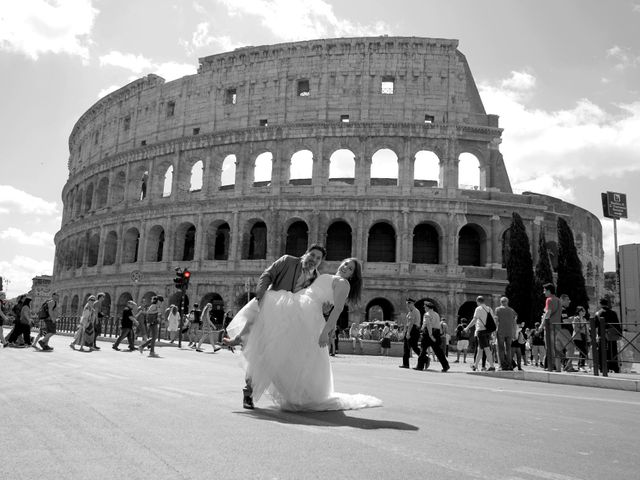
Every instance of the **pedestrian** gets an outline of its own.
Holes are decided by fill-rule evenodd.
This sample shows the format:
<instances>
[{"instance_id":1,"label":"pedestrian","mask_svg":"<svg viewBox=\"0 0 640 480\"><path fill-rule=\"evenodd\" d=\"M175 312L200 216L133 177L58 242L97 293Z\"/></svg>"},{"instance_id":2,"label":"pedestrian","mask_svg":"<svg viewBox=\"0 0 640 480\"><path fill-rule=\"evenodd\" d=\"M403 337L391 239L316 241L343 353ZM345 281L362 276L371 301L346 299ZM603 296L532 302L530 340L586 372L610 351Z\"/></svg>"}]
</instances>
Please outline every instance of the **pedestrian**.
<instances>
[{"instance_id":1,"label":"pedestrian","mask_svg":"<svg viewBox=\"0 0 640 480\"><path fill-rule=\"evenodd\" d=\"M94 305L96 313L96 318L94 326L93 347L96 350L100 350L100 348L97 344L97 338L101 335L102 331L102 326L105 316L103 310L103 304L105 297L105 293L101 292L96 294L96 301Z\"/></svg>"},{"instance_id":2,"label":"pedestrian","mask_svg":"<svg viewBox=\"0 0 640 480\"><path fill-rule=\"evenodd\" d=\"M193 307L188 316L190 326L189 331L189 342L188 346L195 349L196 348L202 323L201 318L201 311L198 303L194 303Z\"/></svg>"},{"instance_id":3,"label":"pedestrian","mask_svg":"<svg viewBox=\"0 0 640 480\"><path fill-rule=\"evenodd\" d=\"M58 294L53 292L49 300L45 301L42 305L38 314L39 319L41 323L40 330L33 342L31 347L37 349L38 344L43 351L52 351L54 348L49 346L50 339L56 332L56 321L58 317L57 311L58 299Z\"/></svg>"},{"instance_id":4,"label":"pedestrian","mask_svg":"<svg viewBox=\"0 0 640 480\"><path fill-rule=\"evenodd\" d=\"M572 372L576 371L573 367L574 347L572 339L573 331L569 309L571 301L567 294L560 295L561 311L561 324L557 326L555 331L556 337L555 341L556 349L556 358L560 358L560 361L563 371Z\"/></svg>"},{"instance_id":5,"label":"pedestrian","mask_svg":"<svg viewBox=\"0 0 640 480\"><path fill-rule=\"evenodd\" d=\"M28 347L31 343L30 330L31 332L31 313L30 306L32 299L26 295L19 298L17 303L14 307L13 310L15 317L15 326L7 337L5 346L9 345L16 347Z\"/></svg>"},{"instance_id":6,"label":"pedestrian","mask_svg":"<svg viewBox=\"0 0 640 480\"><path fill-rule=\"evenodd\" d=\"M425 302L425 312L423 316L423 321L421 331L421 347L417 365L414 369L420 371L424 369L428 369L429 364L428 355L428 348L431 348L441 365L443 373L447 372L450 367L447 359L440 347L441 342L440 327L440 319L439 315L435 310L435 306L430 302Z\"/></svg>"},{"instance_id":7,"label":"pedestrian","mask_svg":"<svg viewBox=\"0 0 640 480\"><path fill-rule=\"evenodd\" d=\"M8 308L8 303L6 300L6 295L4 291L0 291L0 341L4 347L7 343L4 336L4 330L3 325L9 325L9 317L7 316Z\"/></svg>"},{"instance_id":8,"label":"pedestrian","mask_svg":"<svg viewBox=\"0 0 640 480\"><path fill-rule=\"evenodd\" d=\"M509 299L504 296L500 298L500 306L496 308L495 312L498 362L502 370L513 370L512 363L512 342L516 340L517 326L516 320L517 314L509 305ZM519 359L518 365L521 364Z\"/></svg>"},{"instance_id":9,"label":"pedestrian","mask_svg":"<svg viewBox=\"0 0 640 480\"><path fill-rule=\"evenodd\" d=\"M484 353L490 364L488 371L495 371L493 356L490 347L490 342L491 332L487 331L487 326L489 315L493 318L494 316L492 309L485 304L485 300L483 296L478 296L476 300L477 306L474 312L474 317L465 330L469 330L471 327L475 327L475 334L478 345L472 370L477 371L480 362Z\"/></svg>"},{"instance_id":10,"label":"pedestrian","mask_svg":"<svg viewBox=\"0 0 640 480\"><path fill-rule=\"evenodd\" d=\"M356 345L360 346L359 347L359 353L362 354L363 352L362 339L360 331L359 324L353 321L349 330L349 338L352 342L353 346L353 353L356 353Z\"/></svg>"},{"instance_id":11,"label":"pedestrian","mask_svg":"<svg viewBox=\"0 0 640 480\"><path fill-rule=\"evenodd\" d=\"M381 334L380 347L381 347L380 351L382 356L388 356L391 345L391 330L389 322L385 322L384 327Z\"/></svg>"},{"instance_id":12,"label":"pedestrian","mask_svg":"<svg viewBox=\"0 0 640 480\"><path fill-rule=\"evenodd\" d=\"M137 311L137 306L133 300L129 300L124 307L121 318L121 333L115 342L112 347L115 350L119 350L120 343L126 338L128 341L128 347L129 351L135 351L135 340L134 325L138 323L133 312L135 308Z\"/></svg>"},{"instance_id":13,"label":"pedestrian","mask_svg":"<svg viewBox=\"0 0 640 480\"><path fill-rule=\"evenodd\" d=\"M546 351L546 365L545 370L552 371L554 367L555 332L554 325L559 325L561 322L561 302L555 294L555 287L552 283L548 283L543 286L543 291L546 298L544 312L542 319L542 326L544 330L544 335ZM560 372L560 358L557 358L557 363L556 370Z\"/></svg>"},{"instance_id":14,"label":"pedestrian","mask_svg":"<svg viewBox=\"0 0 640 480\"><path fill-rule=\"evenodd\" d=\"M72 342L69 346L75 351L75 345L79 345L80 347L79 351L85 352L84 346L89 346L89 351L93 351L93 341L95 317L96 315L94 307L94 303L96 302L96 297L91 294L88 298L83 310L77 331Z\"/></svg>"},{"instance_id":15,"label":"pedestrian","mask_svg":"<svg viewBox=\"0 0 640 480\"><path fill-rule=\"evenodd\" d=\"M467 322L465 318L461 318L458 325L456 329L456 337L457 341L456 345L457 353L457 357L454 363L459 363L460 354L463 353L463 363L466 363L466 358L469 346L469 333L465 329L467 325Z\"/></svg>"},{"instance_id":16,"label":"pedestrian","mask_svg":"<svg viewBox=\"0 0 640 480\"><path fill-rule=\"evenodd\" d=\"M600 308L595 315L595 325L597 334L598 347L602 344L599 337L601 332L600 326L604 324L604 342L606 350L606 357L608 370L615 373L620 373L620 367L618 361L618 353L617 342L622 336L622 330L616 312L611 309L608 298L601 298L599 302ZM602 357L602 354L600 354L599 361Z\"/></svg>"},{"instance_id":17,"label":"pedestrian","mask_svg":"<svg viewBox=\"0 0 640 480\"><path fill-rule=\"evenodd\" d=\"M514 337L511 344L513 353L510 359L511 370L513 370L514 361L513 359L514 355L516 359L515 365L519 371L522 371L522 365L523 361L522 348L521 348L525 343L524 329L525 324L523 321L521 324L517 325ZM524 359L526 365L526 356Z\"/></svg>"},{"instance_id":18,"label":"pedestrian","mask_svg":"<svg viewBox=\"0 0 640 480\"><path fill-rule=\"evenodd\" d=\"M144 348L149 347L150 349L149 357L156 358L160 356L155 353L155 346L158 334L160 321L161 321L160 314L159 296L153 296L150 305L145 313L146 320L148 329L147 333L149 337L147 341L143 343L139 346L139 350L142 355Z\"/></svg>"},{"instance_id":19,"label":"pedestrian","mask_svg":"<svg viewBox=\"0 0 640 480\"><path fill-rule=\"evenodd\" d=\"M440 323L441 345L441 349L443 350L445 357L448 357L449 349L449 344L451 339L451 335L449 333L449 328L448 323L443 316Z\"/></svg>"},{"instance_id":20,"label":"pedestrian","mask_svg":"<svg viewBox=\"0 0 640 480\"><path fill-rule=\"evenodd\" d=\"M546 359L546 351L544 337L544 330L542 327L540 322L535 322L534 327L531 332L530 339L531 350L532 356L532 361L536 367L539 366L544 367Z\"/></svg>"},{"instance_id":21,"label":"pedestrian","mask_svg":"<svg viewBox=\"0 0 640 480\"><path fill-rule=\"evenodd\" d=\"M146 318L146 312L149 306L147 299L143 298L140 303L138 307L138 311L136 313L136 319L138 323L136 327L136 336L140 335L142 344L148 340L148 332Z\"/></svg>"},{"instance_id":22,"label":"pedestrian","mask_svg":"<svg viewBox=\"0 0 640 480\"><path fill-rule=\"evenodd\" d=\"M202 334L200 339L196 346L196 352L202 352L201 347L202 344L207 337L209 338L209 342L213 349L213 354L222 348L216 344L217 338L217 332L213 323L211 320L212 303L207 303L201 313L202 325Z\"/></svg>"},{"instance_id":23,"label":"pedestrian","mask_svg":"<svg viewBox=\"0 0 640 480\"><path fill-rule=\"evenodd\" d=\"M409 360L412 349L419 357L420 351L418 345L420 334L420 327L421 323L419 310L415 306L415 300L412 298L406 298L405 303L407 307L407 311L404 329L403 340L403 356L401 368L409 368L410 364Z\"/></svg>"},{"instance_id":24,"label":"pedestrian","mask_svg":"<svg viewBox=\"0 0 640 480\"><path fill-rule=\"evenodd\" d=\"M169 337L170 343L174 343L178 334L179 328L180 315L178 309L176 305L171 305L166 311L168 325L167 329Z\"/></svg>"},{"instance_id":25,"label":"pedestrian","mask_svg":"<svg viewBox=\"0 0 640 480\"><path fill-rule=\"evenodd\" d=\"M578 306L576 309L576 314L572 319L573 334L572 339L579 356L578 365L578 370L586 370L586 362L588 357L588 353L589 323L586 314L586 309L582 306Z\"/></svg>"}]
</instances>

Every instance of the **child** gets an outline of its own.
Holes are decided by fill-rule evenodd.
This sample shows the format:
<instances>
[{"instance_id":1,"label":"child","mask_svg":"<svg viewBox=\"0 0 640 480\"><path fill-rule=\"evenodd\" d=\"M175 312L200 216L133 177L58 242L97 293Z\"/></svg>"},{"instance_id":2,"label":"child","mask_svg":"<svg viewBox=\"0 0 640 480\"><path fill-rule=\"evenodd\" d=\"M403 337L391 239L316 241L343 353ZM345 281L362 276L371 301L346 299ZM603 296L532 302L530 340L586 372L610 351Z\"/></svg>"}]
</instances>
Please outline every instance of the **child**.
<instances>
[{"instance_id":1,"label":"child","mask_svg":"<svg viewBox=\"0 0 640 480\"><path fill-rule=\"evenodd\" d=\"M456 329L457 347L457 358L454 363L459 363L460 354L463 353L463 363L466 363L466 359L469 343L469 334L465 331L466 325L465 319L461 319L461 320Z\"/></svg>"}]
</instances>

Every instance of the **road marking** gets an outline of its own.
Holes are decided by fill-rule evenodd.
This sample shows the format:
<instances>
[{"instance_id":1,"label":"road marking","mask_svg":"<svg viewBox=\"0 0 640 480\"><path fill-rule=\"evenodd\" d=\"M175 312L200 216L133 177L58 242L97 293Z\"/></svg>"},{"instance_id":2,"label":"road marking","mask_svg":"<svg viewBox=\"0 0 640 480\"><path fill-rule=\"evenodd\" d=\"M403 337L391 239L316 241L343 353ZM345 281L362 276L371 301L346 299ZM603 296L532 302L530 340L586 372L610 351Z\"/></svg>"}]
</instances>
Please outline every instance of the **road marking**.
<instances>
[{"instance_id":1,"label":"road marking","mask_svg":"<svg viewBox=\"0 0 640 480\"><path fill-rule=\"evenodd\" d=\"M636 401L638 402L594 397L588 397L580 395L570 395L519 390L503 388L477 386L462 384L456 384L441 382L423 381L399 378L394 377L394 381L401 381L428 386L435 385L467 389L483 390L498 393L508 393L530 395L534 395L546 397L561 398L575 400L582 400L595 401L636 406L640 406L640 401ZM377 376L373 376L370 378L377 378L389 381L391 377Z\"/></svg>"},{"instance_id":2,"label":"road marking","mask_svg":"<svg viewBox=\"0 0 640 480\"><path fill-rule=\"evenodd\" d=\"M522 466L524 467L519 467L513 470L519 473L523 473L548 480L582 480L581 478L542 470L534 468L528 467Z\"/></svg>"}]
</instances>

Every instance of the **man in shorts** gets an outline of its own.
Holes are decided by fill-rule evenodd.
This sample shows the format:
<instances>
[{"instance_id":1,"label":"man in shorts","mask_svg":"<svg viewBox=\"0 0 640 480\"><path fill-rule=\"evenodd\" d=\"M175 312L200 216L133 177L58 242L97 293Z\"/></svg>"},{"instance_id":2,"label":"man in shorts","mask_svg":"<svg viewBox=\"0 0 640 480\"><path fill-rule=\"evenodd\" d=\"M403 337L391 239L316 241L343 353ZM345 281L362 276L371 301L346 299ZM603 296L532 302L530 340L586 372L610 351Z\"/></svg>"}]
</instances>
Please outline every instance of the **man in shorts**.
<instances>
[{"instance_id":1,"label":"man in shorts","mask_svg":"<svg viewBox=\"0 0 640 480\"><path fill-rule=\"evenodd\" d=\"M54 348L49 346L49 340L56 332L57 307L58 301L58 294L55 292L51 294L51 298L44 303L39 314L39 318L41 325L39 333L34 340L31 346L36 349L37 349L38 344L43 351L52 351Z\"/></svg>"}]
</instances>

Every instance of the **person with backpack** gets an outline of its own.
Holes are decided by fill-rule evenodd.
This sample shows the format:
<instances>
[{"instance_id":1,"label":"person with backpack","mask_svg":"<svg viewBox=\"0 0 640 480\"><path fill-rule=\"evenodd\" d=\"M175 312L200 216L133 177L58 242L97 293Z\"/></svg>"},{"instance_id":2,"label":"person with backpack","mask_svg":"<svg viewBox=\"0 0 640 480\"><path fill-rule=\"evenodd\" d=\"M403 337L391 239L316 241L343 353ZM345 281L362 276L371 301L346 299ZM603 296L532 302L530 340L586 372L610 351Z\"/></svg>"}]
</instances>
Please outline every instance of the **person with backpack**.
<instances>
[{"instance_id":1,"label":"person with backpack","mask_svg":"<svg viewBox=\"0 0 640 480\"><path fill-rule=\"evenodd\" d=\"M38 313L38 318L40 322L40 330L33 342L31 346L37 350L39 345L43 351L52 351L54 348L49 346L49 340L56 332L57 307L58 301L58 294L55 292L51 294L51 298L43 303Z\"/></svg>"},{"instance_id":2,"label":"person with backpack","mask_svg":"<svg viewBox=\"0 0 640 480\"><path fill-rule=\"evenodd\" d=\"M30 305L32 300L31 297L25 296L20 296L17 303L12 310L15 316L15 324L14 328L8 336L6 340L8 345L16 347L21 346L25 347L30 345L31 315ZM24 345L18 345L17 342L20 336L22 336Z\"/></svg>"},{"instance_id":3,"label":"person with backpack","mask_svg":"<svg viewBox=\"0 0 640 480\"><path fill-rule=\"evenodd\" d=\"M490 338L492 333L496 331L496 326L492 309L485 304L485 300L483 296L478 296L476 300L477 308L475 309L473 319L465 329L467 332L471 327L475 326L475 333L478 343L478 347L474 363L471 367L473 371L477 371L479 364L482 359L482 353L484 352L490 364L488 371L495 371L495 366L493 356L490 347Z\"/></svg>"}]
</instances>

